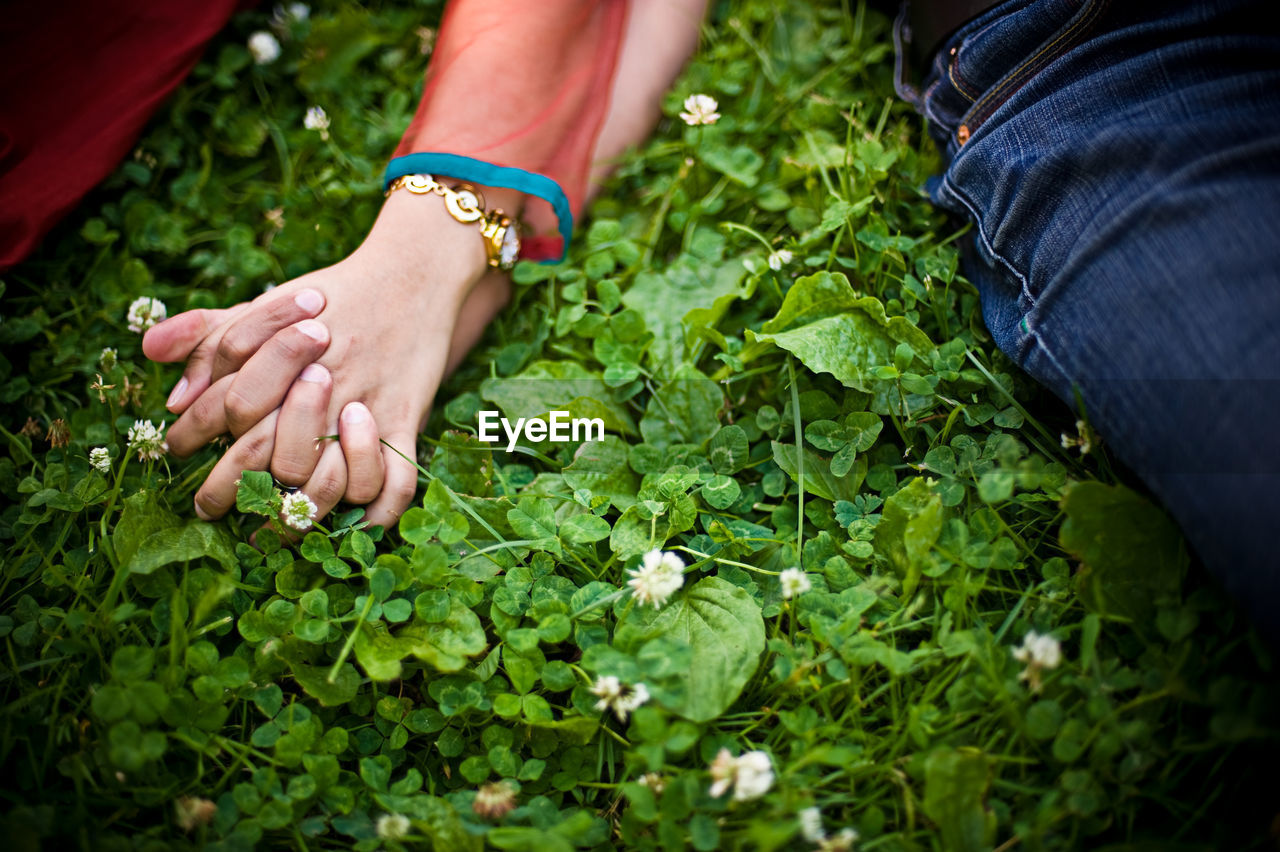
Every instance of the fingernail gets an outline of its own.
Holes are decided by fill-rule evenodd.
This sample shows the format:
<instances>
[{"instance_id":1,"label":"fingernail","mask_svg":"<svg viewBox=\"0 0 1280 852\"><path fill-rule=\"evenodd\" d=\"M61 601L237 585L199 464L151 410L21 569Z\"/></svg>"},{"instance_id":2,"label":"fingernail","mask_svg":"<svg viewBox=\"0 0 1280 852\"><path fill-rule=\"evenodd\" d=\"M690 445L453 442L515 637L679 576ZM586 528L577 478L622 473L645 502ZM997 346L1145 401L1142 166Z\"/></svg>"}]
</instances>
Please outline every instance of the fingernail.
<instances>
[{"instance_id":1,"label":"fingernail","mask_svg":"<svg viewBox=\"0 0 1280 852\"><path fill-rule=\"evenodd\" d=\"M210 521L214 520L212 516L208 514L200 507L199 503L193 501L194 509L197 516L206 521Z\"/></svg>"},{"instance_id":2,"label":"fingernail","mask_svg":"<svg viewBox=\"0 0 1280 852\"><path fill-rule=\"evenodd\" d=\"M302 381L319 383L325 381L328 376L328 371L322 366L315 363L307 365L302 371L299 376Z\"/></svg>"},{"instance_id":3,"label":"fingernail","mask_svg":"<svg viewBox=\"0 0 1280 852\"><path fill-rule=\"evenodd\" d=\"M295 303L303 310L309 314L314 315L320 312L324 305L324 298L318 291L311 289L302 289L295 297Z\"/></svg>"},{"instance_id":4,"label":"fingernail","mask_svg":"<svg viewBox=\"0 0 1280 852\"><path fill-rule=\"evenodd\" d=\"M356 402L352 402L345 407L342 413L342 420L346 423L354 425L363 423L369 420L369 411L362 403Z\"/></svg>"},{"instance_id":5,"label":"fingernail","mask_svg":"<svg viewBox=\"0 0 1280 852\"><path fill-rule=\"evenodd\" d=\"M167 408L172 409L183 396L188 386L188 382L187 378L183 377L170 393L166 403Z\"/></svg>"},{"instance_id":6,"label":"fingernail","mask_svg":"<svg viewBox=\"0 0 1280 852\"><path fill-rule=\"evenodd\" d=\"M328 337L327 328L321 323L315 320L309 319L297 323L295 327L301 332L311 338L318 341L325 341Z\"/></svg>"}]
</instances>

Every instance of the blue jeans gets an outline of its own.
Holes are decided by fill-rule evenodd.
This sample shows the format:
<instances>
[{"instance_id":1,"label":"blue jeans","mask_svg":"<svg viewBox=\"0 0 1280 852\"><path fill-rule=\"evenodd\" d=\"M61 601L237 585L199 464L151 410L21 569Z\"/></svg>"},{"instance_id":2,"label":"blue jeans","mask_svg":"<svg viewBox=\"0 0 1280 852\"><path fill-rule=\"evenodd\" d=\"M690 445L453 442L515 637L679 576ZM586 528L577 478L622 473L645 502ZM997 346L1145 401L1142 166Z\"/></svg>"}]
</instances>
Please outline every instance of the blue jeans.
<instances>
[{"instance_id":1,"label":"blue jeans","mask_svg":"<svg viewBox=\"0 0 1280 852\"><path fill-rule=\"evenodd\" d=\"M935 203L975 223L963 270L980 291L985 321L998 346L1027 372L1075 408L1078 400L1112 451L1146 482L1180 524L1193 549L1270 640L1280 639L1280 208L1280 37L1271 3L1236 0L1006 0L965 24L942 44L918 88L899 79L899 93L924 113L948 166L928 187Z\"/></svg>"}]
</instances>

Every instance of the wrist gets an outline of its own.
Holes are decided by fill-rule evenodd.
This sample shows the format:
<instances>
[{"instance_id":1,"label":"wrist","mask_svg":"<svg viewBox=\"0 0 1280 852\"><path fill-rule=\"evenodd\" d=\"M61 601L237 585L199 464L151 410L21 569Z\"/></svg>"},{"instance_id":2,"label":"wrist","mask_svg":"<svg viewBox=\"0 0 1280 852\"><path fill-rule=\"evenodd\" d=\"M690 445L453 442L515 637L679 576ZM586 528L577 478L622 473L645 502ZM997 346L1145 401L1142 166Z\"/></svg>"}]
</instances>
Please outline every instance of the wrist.
<instances>
[{"instance_id":1,"label":"wrist","mask_svg":"<svg viewBox=\"0 0 1280 852\"><path fill-rule=\"evenodd\" d=\"M435 196L419 196L406 193L394 193L386 199L372 229L351 259L373 266L381 280L407 287L413 292L429 291L437 298L444 297L451 308L458 308L476 282L489 268L482 236L476 228L456 221L446 209L442 199Z\"/></svg>"}]
</instances>

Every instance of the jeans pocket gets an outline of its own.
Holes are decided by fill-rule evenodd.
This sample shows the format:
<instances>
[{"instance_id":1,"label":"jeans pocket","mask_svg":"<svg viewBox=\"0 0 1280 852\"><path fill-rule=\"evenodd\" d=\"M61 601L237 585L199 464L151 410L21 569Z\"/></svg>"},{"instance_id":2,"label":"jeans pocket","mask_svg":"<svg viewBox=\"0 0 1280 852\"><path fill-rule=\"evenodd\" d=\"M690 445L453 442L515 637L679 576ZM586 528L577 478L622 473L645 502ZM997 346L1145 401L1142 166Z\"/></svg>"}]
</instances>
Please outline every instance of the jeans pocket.
<instances>
[{"instance_id":1,"label":"jeans pocket","mask_svg":"<svg viewBox=\"0 0 1280 852\"><path fill-rule=\"evenodd\" d=\"M1013 10L967 35L960 34L960 41L949 50L948 78L957 93L969 102L955 129L956 141L961 145L1002 105L1010 99L1023 85L1090 34L1108 4L1108 0L1039 0Z\"/></svg>"}]
</instances>

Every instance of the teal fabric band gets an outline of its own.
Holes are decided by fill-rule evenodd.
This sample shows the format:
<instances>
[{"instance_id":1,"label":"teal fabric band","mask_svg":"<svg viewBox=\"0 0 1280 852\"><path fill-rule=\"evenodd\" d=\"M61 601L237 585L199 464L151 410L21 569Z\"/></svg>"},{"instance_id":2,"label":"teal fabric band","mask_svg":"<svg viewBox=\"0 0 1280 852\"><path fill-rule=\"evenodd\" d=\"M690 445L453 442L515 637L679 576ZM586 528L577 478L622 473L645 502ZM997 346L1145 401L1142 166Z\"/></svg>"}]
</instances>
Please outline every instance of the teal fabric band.
<instances>
[{"instance_id":1,"label":"teal fabric band","mask_svg":"<svg viewBox=\"0 0 1280 852\"><path fill-rule=\"evenodd\" d=\"M544 199L550 204L558 219L558 227L562 242L561 258L542 262L556 263L564 260L573 228L573 219L568 199L560 185L549 177L517 168L501 166L461 155L435 152L421 152L394 158L390 161L384 173L384 189L397 178L413 174L427 174L445 176L486 186L501 186Z\"/></svg>"}]
</instances>

